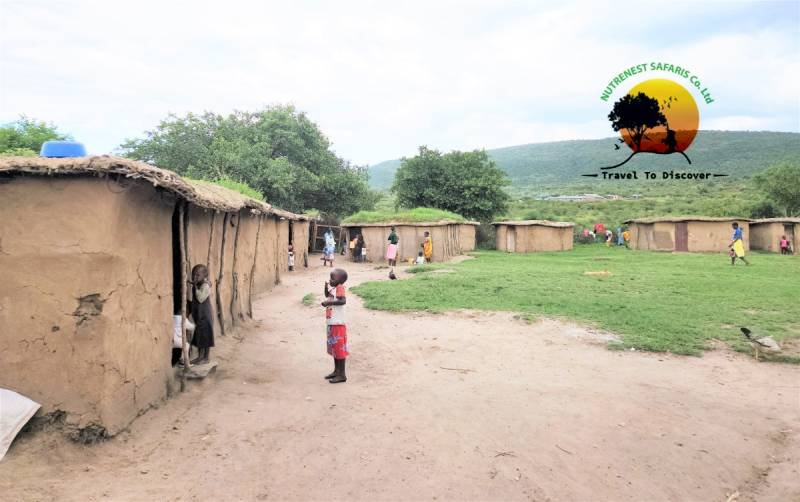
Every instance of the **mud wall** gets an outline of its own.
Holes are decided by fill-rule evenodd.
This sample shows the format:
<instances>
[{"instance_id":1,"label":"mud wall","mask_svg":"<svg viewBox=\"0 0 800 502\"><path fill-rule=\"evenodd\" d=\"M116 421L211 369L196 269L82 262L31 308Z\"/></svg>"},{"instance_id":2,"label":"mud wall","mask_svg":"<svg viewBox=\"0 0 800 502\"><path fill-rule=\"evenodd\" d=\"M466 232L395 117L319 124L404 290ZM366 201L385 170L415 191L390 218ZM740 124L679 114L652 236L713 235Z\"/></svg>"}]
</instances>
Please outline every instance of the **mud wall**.
<instances>
[{"instance_id":1,"label":"mud wall","mask_svg":"<svg viewBox=\"0 0 800 502\"><path fill-rule=\"evenodd\" d=\"M276 253L278 261L278 275L277 282L280 282L280 275L283 273L288 271L288 256L289 234L289 220L280 217L277 222L277 238L275 242L276 248L277 248Z\"/></svg>"},{"instance_id":2,"label":"mud wall","mask_svg":"<svg viewBox=\"0 0 800 502\"><path fill-rule=\"evenodd\" d=\"M688 251L693 252L727 252L733 235L732 222L718 222L690 221L688 224ZM745 250L749 250L750 231L748 222L738 222L743 232L743 242Z\"/></svg>"},{"instance_id":3,"label":"mud wall","mask_svg":"<svg viewBox=\"0 0 800 502\"><path fill-rule=\"evenodd\" d=\"M254 295L268 290L276 284L279 278L278 264L277 243L278 238L277 221L275 217L264 217L262 220L256 257L256 266L254 276Z\"/></svg>"},{"instance_id":4,"label":"mud wall","mask_svg":"<svg viewBox=\"0 0 800 502\"><path fill-rule=\"evenodd\" d=\"M446 261L461 254L464 250L461 245L460 240L461 233L458 224L451 225L429 226L397 225L396 230L399 239L398 248L398 262L416 258L424 241L424 235L426 231L430 232L433 242L433 255L432 260L436 262ZM367 250L367 261L374 262L381 262L385 260L386 251L388 247L388 237L392 228L388 226L373 227L361 227L361 233L364 239ZM352 238L355 234L355 230L349 230L348 235ZM347 260L351 259L348 253Z\"/></svg>"},{"instance_id":5,"label":"mud wall","mask_svg":"<svg viewBox=\"0 0 800 502\"><path fill-rule=\"evenodd\" d=\"M797 241L800 236L800 224L796 224L777 222L760 223L750 224L750 248L756 250L763 250L778 253L780 253L780 239L785 235L791 244L793 249L793 255L798 253L798 245ZM793 231L787 231L783 225L792 225Z\"/></svg>"},{"instance_id":6,"label":"mud wall","mask_svg":"<svg viewBox=\"0 0 800 502\"><path fill-rule=\"evenodd\" d=\"M477 230L475 225L469 225L463 224L459 226L459 241L461 248L461 252L466 252L475 250L476 246L476 230Z\"/></svg>"},{"instance_id":7,"label":"mud wall","mask_svg":"<svg viewBox=\"0 0 800 502\"><path fill-rule=\"evenodd\" d=\"M308 260L309 234L310 221L295 221L292 223L293 227L293 240L292 244L294 248L295 258L295 267L307 266Z\"/></svg>"},{"instance_id":8,"label":"mud wall","mask_svg":"<svg viewBox=\"0 0 800 502\"><path fill-rule=\"evenodd\" d=\"M631 234L630 247L633 249L655 251L674 251L675 247L674 238L675 226L675 222L658 222L654 223L631 223L630 228Z\"/></svg>"},{"instance_id":9,"label":"mud wall","mask_svg":"<svg viewBox=\"0 0 800 502\"><path fill-rule=\"evenodd\" d=\"M508 251L507 240L507 235L509 231L515 231L515 248L511 252L523 253L536 252L559 251L571 250L573 246L573 235L571 227L565 228L536 225L497 225L497 248Z\"/></svg>"},{"instance_id":10,"label":"mud wall","mask_svg":"<svg viewBox=\"0 0 800 502\"><path fill-rule=\"evenodd\" d=\"M496 225L496 249L499 251L507 251L507 250L508 225Z\"/></svg>"},{"instance_id":11,"label":"mud wall","mask_svg":"<svg viewBox=\"0 0 800 502\"><path fill-rule=\"evenodd\" d=\"M103 430L112 435L128 425L137 415L165 397L171 384L172 249L171 222L175 198L142 182L127 180L120 183L108 179L17 177L0 184L0 268L3 272L0 296L0 386L22 393L42 404L42 413L64 412L67 430Z\"/></svg>"}]
</instances>

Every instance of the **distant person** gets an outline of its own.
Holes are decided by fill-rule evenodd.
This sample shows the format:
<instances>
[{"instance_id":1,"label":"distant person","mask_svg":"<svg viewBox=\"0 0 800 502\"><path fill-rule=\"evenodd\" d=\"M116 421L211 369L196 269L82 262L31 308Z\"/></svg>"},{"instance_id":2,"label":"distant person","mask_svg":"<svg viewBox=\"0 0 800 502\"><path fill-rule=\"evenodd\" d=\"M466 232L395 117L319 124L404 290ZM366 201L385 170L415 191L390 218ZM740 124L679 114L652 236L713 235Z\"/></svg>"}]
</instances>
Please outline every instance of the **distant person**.
<instances>
[{"instance_id":1,"label":"distant person","mask_svg":"<svg viewBox=\"0 0 800 502\"><path fill-rule=\"evenodd\" d=\"M596 235L594 231L589 231L588 233L591 238L593 242L596 242Z\"/></svg>"},{"instance_id":2,"label":"distant person","mask_svg":"<svg viewBox=\"0 0 800 502\"><path fill-rule=\"evenodd\" d=\"M334 371L325 377L331 384L347 382L345 367L346 358L349 354L347 343L347 331L345 317L346 293L344 285L348 277L346 271L337 268L330 272L330 280L324 284L324 293L326 300L320 304L326 308L327 353L334 358Z\"/></svg>"},{"instance_id":3,"label":"distant person","mask_svg":"<svg viewBox=\"0 0 800 502\"><path fill-rule=\"evenodd\" d=\"M605 224L601 223L596 223L594 226L594 233L599 236L600 235L604 235L606 230Z\"/></svg>"},{"instance_id":4,"label":"distant person","mask_svg":"<svg viewBox=\"0 0 800 502\"><path fill-rule=\"evenodd\" d=\"M624 238L622 232L622 227L617 227L617 245L622 247L625 243Z\"/></svg>"},{"instance_id":5,"label":"distant person","mask_svg":"<svg viewBox=\"0 0 800 502\"><path fill-rule=\"evenodd\" d=\"M354 261L359 262L363 261L362 253L364 249L364 242L362 234L358 234L354 240L354 247L353 251Z\"/></svg>"},{"instance_id":6,"label":"distant person","mask_svg":"<svg viewBox=\"0 0 800 502\"><path fill-rule=\"evenodd\" d=\"M295 262L295 258L292 245L289 245L288 250L288 267L289 271L294 271Z\"/></svg>"},{"instance_id":7,"label":"distant person","mask_svg":"<svg viewBox=\"0 0 800 502\"><path fill-rule=\"evenodd\" d=\"M210 348L214 347L214 340L213 321L210 297L211 292L207 266L201 264L193 266L191 286L192 284L191 298L189 305L189 311L195 328L191 344L198 348L198 357L191 361L191 364L204 364L209 362L210 354Z\"/></svg>"},{"instance_id":8,"label":"distant person","mask_svg":"<svg viewBox=\"0 0 800 502\"><path fill-rule=\"evenodd\" d=\"M349 248L351 255L351 259L354 261L358 261L358 257L355 250L357 241L357 236L354 236L349 242Z\"/></svg>"},{"instance_id":9,"label":"distant person","mask_svg":"<svg viewBox=\"0 0 800 502\"><path fill-rule=\"evenodd\" d=\"M743 233L737 221L732 224L733 232L732 241L728 247L734 252L731 255L731 265L735 265L736 258L741 259L747 266L749 263L745 257L745 251L743 243Z\"/></svg>"},{"instance_id":10,"label":"distant person","mask_svg":"<svg viewBox=\"0 0 800 502\"><path fill-rule=\"evenodd\" d=\"M386 256L387 262L390 267L396 266L398 250L398 245L399 239L396 232L396 228L392 225L390 233L387 239L389 243L387 247Z\"/></svg>"},{"instance_id":11,"label":"distant person","mask_svg":"<svg viewBox=\"0 0 800 502\"><path fill-rule=\"evenodd\" d=\"M605 232L605 243L608 248L612 245L613 237L613 232L609 229L608 228Z\"/></svg>"},{"instance_id":12,"label":"distant person","mask_svg":"<svg viewBox=\"0 0 800 502\"><path fill-rule=\"evenodd\" d=\"M623 233L624 244L626 247L627 248L629 247L630 237L631 236L630 231L629 229L625 229L625 231Z\"/></svg>"},{"instance_id":13,"label":"distant person","mask_svg":"<svg viewBox=\"0 0 800 502\"><path fill-rule=\"evenodd\" d=\"M416 259L415 264L417 265L421 265L425 264L425 259L423 255L423 251L420 251Z\"/></svg>"},{"instance_id":14,"label":"distant person","mask_svg":"<svg viewBox=\"0 0 800 502\"><path fill-rule=\"evenodd\" d=\"M336 242L332 231L329 229L324 233L325 246L323 250L323 266L329 265L333 268L335 251Z\"/></svg>"},{"instance_id":15,"label":"distant person","mask_svg":"<svg viewBox=\"0 0 800 502\"><path fill-rule=\"evenodd\" d=\"M791 254L790 248L790 244L788 240L784 234L779 241L780 250L781 254L788 255L786 254Z\"/></svg>"},{"instance_id":16,"label":"distant person","mask_svg":"<svg viewBox=\"0 0 800 502\"><path fill-rule=\"evenodd\" d=\"M424 241L422 245L423 253L426 263L432 263L433 247L432 239L429 232L427 230L424 234Z\"/></svg>"}]
</instances>

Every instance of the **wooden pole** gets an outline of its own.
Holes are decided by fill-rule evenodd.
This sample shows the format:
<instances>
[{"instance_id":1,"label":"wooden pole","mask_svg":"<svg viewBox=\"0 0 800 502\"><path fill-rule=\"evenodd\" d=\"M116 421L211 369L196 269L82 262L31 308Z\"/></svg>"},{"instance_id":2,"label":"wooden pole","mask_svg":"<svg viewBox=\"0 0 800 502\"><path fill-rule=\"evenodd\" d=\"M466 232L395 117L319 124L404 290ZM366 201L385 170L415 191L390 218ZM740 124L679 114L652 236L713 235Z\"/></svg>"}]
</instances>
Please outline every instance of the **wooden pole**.
<instances>
[{"instance_id":1,"label":"wooden pole","mask_svg":"<svg viewBox=\"0 0 800 502\"><path fill-rule=\"evenodd\" d=\"M185 389L188 369L190 364L186 330L187 307L187 294L186 249L184 237L185 233L184 223L185 219L185 201L179 201L179 238L180 246L181 268L181 329L182 351L183 359L184 363L180 387L182 393Z\"/></svg>"}]
</instances>

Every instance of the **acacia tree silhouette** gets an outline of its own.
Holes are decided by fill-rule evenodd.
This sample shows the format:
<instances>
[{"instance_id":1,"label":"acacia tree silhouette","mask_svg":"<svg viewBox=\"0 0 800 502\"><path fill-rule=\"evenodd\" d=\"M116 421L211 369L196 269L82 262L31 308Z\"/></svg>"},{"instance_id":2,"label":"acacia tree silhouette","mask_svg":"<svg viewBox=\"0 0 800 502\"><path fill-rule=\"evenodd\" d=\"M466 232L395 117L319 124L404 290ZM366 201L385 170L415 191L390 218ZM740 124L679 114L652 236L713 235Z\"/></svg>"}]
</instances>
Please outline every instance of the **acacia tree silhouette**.
<instances>
[{"instance_id":1,"label":"acacia tree silhouette","mask_svg":"<svg viewBox=\"0 0 800 502\"><path fill-rule=\"evenodd\" d=\"M663 125L669 127L666 118L662 112L657 100L640 92L635 95L628 94L619 99L614 105L608 116L614 130L618 131L625 129L628 133L633 144L633 151L625 160L618 164L601 169L613 169L626 163L635 155L639 153L663 153L654 151L641 150L641 143L648 129ZM685 157L691 165L690 160L683 152L679 152ZM672 149L667 153L672 153L676 150Z\"/></svg>"}]
</instances>

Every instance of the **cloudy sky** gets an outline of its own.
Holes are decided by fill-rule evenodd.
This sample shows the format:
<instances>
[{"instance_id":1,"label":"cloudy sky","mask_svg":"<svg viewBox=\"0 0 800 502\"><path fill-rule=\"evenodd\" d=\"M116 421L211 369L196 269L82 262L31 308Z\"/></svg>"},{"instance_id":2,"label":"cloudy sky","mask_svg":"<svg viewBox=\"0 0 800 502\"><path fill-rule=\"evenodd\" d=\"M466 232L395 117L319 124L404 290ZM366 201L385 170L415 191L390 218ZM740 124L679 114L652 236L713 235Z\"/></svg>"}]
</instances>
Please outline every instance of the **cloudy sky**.
<instances>
[{"instance_id":1,"label":"cloudy sky","mask_svg":"<svg viewBox=\"0 0 800 502\"><path fill-rule=\"evenodd\" d=\"M697 95L703 129L800 131L800 1L781 2L587 2L583 3L474 1L367 2L171 1L151 2L0 0L0 124L14 120L21 114L52 122L85 143L92 153L111 153L124 139L139 136L169 113L251 110L274 103L293 103L320 125L340 155L362 165L411 154L421 143L444 150L486 148L565 139L598 138L614 135L605 117L611 106L598 98L612 76L636 63L663 61L689 68L711 92L716 102L706 106ZM620 90L625 91L640 80L630 79Z\"/></svg>"}]
</instances>

